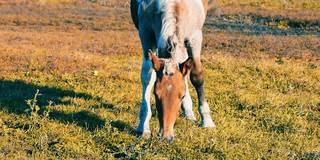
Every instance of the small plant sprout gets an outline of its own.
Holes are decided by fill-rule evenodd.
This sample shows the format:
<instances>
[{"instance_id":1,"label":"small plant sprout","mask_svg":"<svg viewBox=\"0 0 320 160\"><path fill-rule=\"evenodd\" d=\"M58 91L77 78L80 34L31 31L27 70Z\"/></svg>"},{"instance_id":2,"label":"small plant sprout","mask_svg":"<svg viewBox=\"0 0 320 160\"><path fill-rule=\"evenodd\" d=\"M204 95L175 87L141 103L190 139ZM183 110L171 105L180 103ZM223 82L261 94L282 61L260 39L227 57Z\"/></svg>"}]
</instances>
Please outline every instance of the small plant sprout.
<instances>
[{"instance_id":1,"label":"small plant sprout","mask_svg":"<svg viewBox=\"0 0 320 160\"><path fill-rule=\"evenodd\" d=\"M46 112L45 110L43 114L44 118L48 118L50 113L50 110L49 110L51 106L52 106L54 102L50 100L48 102L48 106Z\"/></svg>"},{"instance_id":2,"label":"small plant sprout","mask_svg":"<svg viewBox=\"0 0 320 160\"><path fill-rule=\"evenodd\" d=\"M37 117L38 115L39 109L40 111L40 106L37 105L37 97L42 94L39 93L39 89L38 88L35 94L33 99L26 100L26 102L29 107L29 108L25 110L26 112L31 114L31 117Z\"/></svg>"}]
</instances>

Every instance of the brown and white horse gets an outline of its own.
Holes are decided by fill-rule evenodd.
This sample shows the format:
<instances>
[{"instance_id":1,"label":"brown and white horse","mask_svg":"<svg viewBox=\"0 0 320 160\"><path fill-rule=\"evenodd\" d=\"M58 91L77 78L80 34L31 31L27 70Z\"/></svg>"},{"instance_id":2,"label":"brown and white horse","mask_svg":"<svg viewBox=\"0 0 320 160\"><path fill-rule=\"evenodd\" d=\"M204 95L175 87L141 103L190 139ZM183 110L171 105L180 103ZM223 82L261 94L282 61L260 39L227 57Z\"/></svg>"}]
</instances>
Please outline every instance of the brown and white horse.
<instances>
[{"instance_id":1,"label":"brown and white horse","mask_svg":"<svg viewBox=\"0 0 320 160\"><path fill-rule=\"evenodd\" d=\"M154 87L154 92L160 127L159 135L171 141L174 135L173 129L182 102L185 116L189 119L196 120L192 108L192 101L189 92L187 80L187 76L190 75L190 79L197 92L199 105L198 110L201 116L201 126L213 128L215 125L211 117L209 106L205 97L203 68L200 59L202 40L202 29L206 16L208 4L208 0L131 0L131 13L133 21L137 29L138 29L143 51L143 60L141 72L142 90L142 100L139 117L140 119L139 125L136 131L145 137L149 137L151 133L149 126L149 122L151 117L150 98L151 91Z\"/></svg>"}]
</instances>

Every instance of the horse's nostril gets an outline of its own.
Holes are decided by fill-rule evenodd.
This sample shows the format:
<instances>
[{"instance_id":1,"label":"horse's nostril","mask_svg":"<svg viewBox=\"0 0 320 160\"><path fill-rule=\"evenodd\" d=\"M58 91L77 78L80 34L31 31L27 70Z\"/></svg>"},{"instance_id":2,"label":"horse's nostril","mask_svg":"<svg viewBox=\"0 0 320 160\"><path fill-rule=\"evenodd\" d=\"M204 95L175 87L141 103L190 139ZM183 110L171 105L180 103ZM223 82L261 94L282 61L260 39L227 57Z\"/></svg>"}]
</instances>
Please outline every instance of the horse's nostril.
<instances>
[{"instance_id":1,"label":"horse's nostril","mask_svg":"<svg viewBox=\"0 0 320 160\"><path fill-rule=\"evenodd\" d=\"M174 139L174 136L169 136L165 137L165 138L168 143L172 143Z\"/></svg>"}]
</instances>

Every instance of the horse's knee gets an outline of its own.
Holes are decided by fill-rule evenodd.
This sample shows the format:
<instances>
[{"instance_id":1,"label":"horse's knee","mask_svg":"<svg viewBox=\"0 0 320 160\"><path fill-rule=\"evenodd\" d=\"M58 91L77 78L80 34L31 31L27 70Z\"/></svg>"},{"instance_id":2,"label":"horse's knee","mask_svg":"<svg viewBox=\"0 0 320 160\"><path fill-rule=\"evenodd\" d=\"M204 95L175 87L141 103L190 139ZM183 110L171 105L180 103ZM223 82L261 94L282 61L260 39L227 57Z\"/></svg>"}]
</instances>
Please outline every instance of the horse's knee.
<instances>
[{"instance_id":1,"label":"horse's knee","mask_svg":"<svg viewBox=\"0 0 320 160\"><path fill-rule=\"evenodd\" d=\"M152 66L152 62L149 60L144 59L142 64L141 71L141 84L142 82L143 86L147 86L152 78L152 70L153 72Z\"/></svg>"},{"instance_id":2,"label":"horse's knee","mask_svg":"<svg viewBox=\"0 0 320 160\"><path fill-rule=\"evenodd\" d=\"M191 74L190 77L191 81L194 86L199 86L203 84L204 83L203 74L204 73L199 73L201 74Z\"/></svg>"},{"instance_id":3,"label":"horse's knee","mask_svg":"<svg viewBox=\"0 0 320 160\"><path fill-rule=\"evenodd\" d=\"M195 87L199 87L199 86L203 85L204 81L204 72L203 67L200 61L195 61L194 64L193 68L191 70L190 75L190 79L192 83Z\"/></svg>"}]
</instances>

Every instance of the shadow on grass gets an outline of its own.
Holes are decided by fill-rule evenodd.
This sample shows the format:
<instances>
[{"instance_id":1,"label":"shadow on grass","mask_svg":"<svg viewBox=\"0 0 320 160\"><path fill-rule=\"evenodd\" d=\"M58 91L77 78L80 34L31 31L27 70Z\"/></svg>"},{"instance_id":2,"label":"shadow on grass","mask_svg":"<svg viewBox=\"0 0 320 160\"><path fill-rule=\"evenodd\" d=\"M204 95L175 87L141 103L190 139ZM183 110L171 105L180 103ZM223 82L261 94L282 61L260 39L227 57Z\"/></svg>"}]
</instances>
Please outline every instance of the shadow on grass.
<instances>
[{"instance_id":1,"label":"shadow on grass","mask_svg":"<svg viewBox=\"0 0 320 160\"><path fill-rule=\"evenodd\" d=\"M130 124L124 122L120 120L116 120L111 122L111 126L116 128L120 131L123 132L127 132L127 133L135 136L139 136L139 134L135 132L135 129L129 125Z\"/></svg>"},{"instance_id":2,"label":"shadow on grass","mask_svg":"<svg viewBox=\"0 0 320 160\"><path fill-rule=\"evenodd\" d=\"M67 124L70 123L74 123L81 127L87 129L85 130L94 131L95 129L99 129L103 127L105 123L105 121L101 119L96 115L87 111L83 111L72 113L67 113L60 111L51 111L49 115L50 118Z\"/></svg>"},{"instance_id":3,"label":"shadow on grass","mask_svg":"<svg viewBox=\"0 0 320 160\"><path fill-rule=\"evenodd\" d=\"M64 97L74 97L86 99L93 99L93 96L83 93L78 93L70 90L66 90L58 88L45 86L38 86L33 84L29 84L19 80L14 81L0 80L0 109L9 113L13 113L19 115L29 115L26 111L29 107L25 101L33 98L38 88L41 94L37 99L37 104L40 108L39 114L43 114L47 109L48 104L49 106L49 101L53 101L57 105L61 104L68 105L72 104L70 102L66 103L61 101ZM106 122L96 115L87 111L82 111L71 113L66 113L61 111L55 110L50 110L49 118L55 120L59 121L63 123L70 123L75 124L87 130L92 131L103 127ZM108 103L108 109L114 105Z\"/></svg>"}]
</instances>

